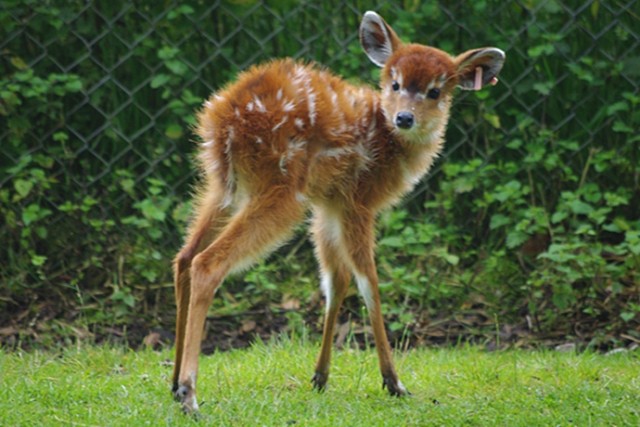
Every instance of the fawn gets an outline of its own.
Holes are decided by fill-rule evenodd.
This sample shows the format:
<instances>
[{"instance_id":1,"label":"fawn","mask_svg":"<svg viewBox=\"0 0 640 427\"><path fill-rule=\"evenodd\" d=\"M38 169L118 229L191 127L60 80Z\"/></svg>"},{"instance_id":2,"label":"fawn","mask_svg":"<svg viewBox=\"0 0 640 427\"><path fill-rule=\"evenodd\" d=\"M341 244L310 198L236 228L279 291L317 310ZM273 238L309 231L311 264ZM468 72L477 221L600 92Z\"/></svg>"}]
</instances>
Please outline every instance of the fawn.
<instances>
[{"instance_id":1,"label":"fawn","mask_svg":"<svg viewBox=\"0 0 640 427\"><path fill-rule=\"evenodd\" d=\"M391 27L375 12L365 12L360 28L360 42L369 59L381 68L380 92L367 87L356 87L320 68L288 59L276 60L241 73L236 81L207 99L198 115L199 165L203 176L195 200L195 212L185 244L175 259L175 287L177 308L176 351L172 391L187 413L198 409L195 393L199 353L206 314L217 288L228 274L240 272L284 242L309 209L312 213L311 232L320 269L320 284L327 302L321 350L312 380L314 388L323 390L328 379L334 324L352 276L368 310L384 385L391 395L402 396L408 393L396 374L382 316L374 254L375 236L374 225L378 212L394 204L415 185L429 169L442 148L454 88L474 90L496 83L506 55L497 48L474 49L454 57L440 50L422 45L402 43Z\"/></svg>"}]
</instances>

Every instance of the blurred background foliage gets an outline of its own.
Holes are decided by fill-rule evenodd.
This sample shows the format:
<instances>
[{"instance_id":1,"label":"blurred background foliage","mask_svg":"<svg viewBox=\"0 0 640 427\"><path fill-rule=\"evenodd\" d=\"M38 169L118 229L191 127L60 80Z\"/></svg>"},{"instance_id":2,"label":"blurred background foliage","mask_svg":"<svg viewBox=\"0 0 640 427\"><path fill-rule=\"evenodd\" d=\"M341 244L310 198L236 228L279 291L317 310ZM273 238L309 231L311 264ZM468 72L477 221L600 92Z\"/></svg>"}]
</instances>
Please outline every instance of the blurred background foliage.
<instances>
[{"instance_id":1,"label":"blurred background foliage","mask_svg":"<svg viewBox=\"0 0 640 427\"><path fill-rule=\"evenodd\" d=\"M47 342L49 332L68 340L134 325L172 329L173 319L172 258L181 245L194 178L194 112L206 97L249 65L275 57L289 56L320 63L352 81L376 85L378 70L367 60L358 43L357 30L362 12L376 9L404 39L433 45L452 53L486 45L506 50L507 61L498 86L475 93L460 93L454 105L444 153L432 172L398 208L381 215L378 257L384 305L392 335L414 343L480 339L524 344L570 340L596 347L640 343L640 2L635 0L418 1L380 2L350 1L148 1L4 0L0 11L0 338L6 343ZM302 227L292 242L245 275L228 279L210 311L220 316L260 310L285 316L285 327L317 326L322 313L311 246ZM363 317L354 289L346 305L353 320Z\"/></svg>"}]
</instances>

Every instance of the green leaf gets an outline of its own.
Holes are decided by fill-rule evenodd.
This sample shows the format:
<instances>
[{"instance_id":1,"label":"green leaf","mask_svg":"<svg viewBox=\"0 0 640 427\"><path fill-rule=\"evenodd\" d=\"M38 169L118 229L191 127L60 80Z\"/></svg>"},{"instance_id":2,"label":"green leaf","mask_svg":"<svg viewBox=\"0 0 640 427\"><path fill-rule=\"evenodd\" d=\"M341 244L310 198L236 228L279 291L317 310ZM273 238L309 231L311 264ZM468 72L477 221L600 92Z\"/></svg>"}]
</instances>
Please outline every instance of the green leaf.
<instances>
[{"instance_id":1,"label":"green leaf","mask_svg":"<svg viewBox=\"0 0 640 427\"><path fill-rule=\"evenodd\" d=\"M150 84L151 88L157 88L162 86L166 84L171 78L169 75L165 74L158 74L151 80Z\"/></svg>"},{"instance_id":2,"label":"green leaf","mask_svg":"<svg viewBox=\"0 0 640 427\"><path fill-rule=\"evenodd\" d=\"M550 44L544 44L536 46L535 46L527 50L528 55L532 58L536 58L541 56L545 56L553 54L555 51L554 45Z\"/></svg>"},{"instance_id":3,"label":"green leaf","mask_svg":"<svg viewBox=\"0 0 640 427\"><path fill-rule=\"evenodd\" d=\"M14 187L16 191L20 197L22 199L28 196L33 187L33 182L22 179L16 179L14 183Z\"/></svg>"},{"instance_id":4,"label":"green leaf","mask_svg":"<svg viewBox=\"0 0 640 427\"><path fill-rule=\"evenodd\" d=\"M447 252L444 256L444 259L451 265L455 266L459 264L459 260L460 260L459 256L452 254L451 254Z\"/></svg>"},{"instance_id":5,"label":"green leaf","mask_svg":"<svg viewBox=\"0 0 640 427\"><path fill-rule=\"evenodd\" d=\"M619 120L616 120L613 125L612 130L616 132L625 133L633 133L634 129L623 122Z\"/></svg>"},{"instance_id":6,"label":"green leaf","mask_svg":"<svg viewBox=\"0 0 640 427\"><path fill-rule=\"evenodd\" d=\"M636 315L636 313L632 312L621 312L620 315L621 319L625 322L628 322L634 319Z\"/></svg>"},{"instance_id":7,"label":"green leaf","mask_svg":"<svg viewBox=\"0 0 640 427\"><path fill-rule=\"evenodd\" d=\"M401 248L405 246L405 242L401 237L397 236L389 236L380 240L379 245L382 246L386 246L396 248Z\"/></svg>"},{"instance_id":8,"label":"green leaf","mask_svg":"<svg viewBox=\"0 0 640 427\"><path fill-rule=\"evenodd\" d=\"M165 46L158 51L158 58L163 60L170 59L174 58L179 52L179 49L166 46Z\"/></svg>"},{"instance_id":9,"label":"green leaf","mask_svg":"<svg viewBox=\"0 0 640 427\"><path fill-rule=\"evenodd\" d=\"M21 70L25 70L29 67L28 66L22 58L16 56L12 57L10 61L11 63L16 69Z\"/></svg>"},{"instance_id":10,"label":"green leaf","mask_svg":"<svg viewBox=\"0 0 640 427\"><path fill-rule=\"evenodd\" d=\"M69 92L78 92L82 90L83 84L82 86L82 81L78 79L74 79L67 82L64 87Z\"/></svg>"},{"instance_id":11,"label":"green leaf","mask_svg":"<svg viewBox=\"0 0 640 427\"><path fill-rule=\"evenodd\" d=\"M178 60L169 60L165 62L165 64L174 74L179 75L184 75L188 70L188 68L182 61Z\"/></svg>"},{"instance_id":12,"label":"green leaf","mask_svg":"<svg viewBox=\"0 0 640 427\"><path fill-rule=\"evenodd\" d=\"M629 109L627 102L623 101L619 101L607 107L606 112L607 115L610 116L620 111L628 111Z\"/></svg>"},{"instance_id":13,"label":"green leaf","mask_svg":"<svg viewBox=\"0 0 640 427\"><path fill-rule=\"evenodd\" d=\"M174 123L167 126L165 133L166 136L171 139L179 139L183 134L183 130L181 126L177 124Z\"/></svg>"},{"instance_id":14,"label":"green leaf","mask_svg":"<svg viewBox=\"0 0 640 427\"><path fill-rule=\"evenodd\" d=\"M53 134L53 140L57 142L66 142L69 138L68 134L64 132L57 132Z\"/></svg>"},{"instance_id":15,"label":"green leaf","mask_svg":"<svg viewBox=\"0 0 640 427\"><path fill-rule=\"evenodd\" d=\"M494 230L503 226L511 223L511 218L501 214L494 214L491 218L490 225L490 229Z\"/></svg>"},{"instance_id":16,"label":"green leaf","mask_svg":"<svg viewBox=\"0 0 640 427\"><path fill-rule=\"evenodd\" d=\"M186 5L183 5L173 10L168 13L167 17L170 21L176 18L181 15L189 15L195 13L194 9L190 6Z\"/></svg>"},{"instance_id":17,"label":"green leaf","mask_svg":"<svg viewBox=\"0 0 640 427\"><path fill-rule=\"evenodd\" d=\"M43 265L47 261L47 257L46 256L36 255L32 255L31 260L31 262L34 266L39 267Z\"/></svg>"},{"instance_id":18,"label":"green leaf","mask_svg":"<svg viewBox=\"0 0 640 427\"><path fill-rule=\"evenodd\" d=\"M575 214L582 215L586 215L592 212L593 212L593 207L590 205L580 200L576 199L569 202L568 201L568 205L573 213Z\"/></svg>"},{"instance_id":19,"label":"green leaf","mask_svg":"<svg viewBox=\"0 0 640 427\"><path fill-rule=\"evenodd\" d=\"M551 221L553 224L557 224L565 220L570 215L565 211L555 211L551 217Z\"/></svg>"},{"instance_id":20,"label":"green leaf","mask_svg":"<svg viewBox=\"0 0 640 427\"><path fill-rule=\"evenodd\" d=\"M513 231L507 234L506 244L507 248L512 249L517 247L524 243L529 237L526 233L519 231Z\"/></svg>"},{"instance_id":21,"label":"green leaf","mask_svg":"<svg viewBox=\"0 0 640 427\"><path fill-rule=\"evenodd\" d=\"M539 93L545 96L550 94L551 91L555 85L555 82L551 81L547 81L549 82L542 82L536 83L533 85L533 89L537 91Z\"/></svg>"},{"instance_id":22,"label":"green leaf","mask_svg":"<svg viewBox=\"0 0 640 427\"><path fill-rule=\"evenodd\" d=\"M52 213L50 209L43 208L37 204L31 204L24 209L22 213L22 219L25 225L28 226L33 223L46 217Z\"/></svg>"},{"instance_id":23,"label":"green leaf","mask_svg":"<svg viewBox=\"0 0 640 427\"><path fill-rule=\"evenodd\" d=\"M144 216L149 219L160 221L164 221L166 215L164 211L163 211L149 199L146 199L141 202L137 203L136 205L141 211Z\"/></svg>"},{"instance_id":24,"label":"green leaf","mask_svg":"<svg viewBox=\"0 0 640 427\"><path fill-rule=\"evenodd\" d=\"M483 114L484 119L493 127L496 129L500 129L501 128L500 117L496 114L484 113L486 114Z\"/></svg>"}]
</instances>

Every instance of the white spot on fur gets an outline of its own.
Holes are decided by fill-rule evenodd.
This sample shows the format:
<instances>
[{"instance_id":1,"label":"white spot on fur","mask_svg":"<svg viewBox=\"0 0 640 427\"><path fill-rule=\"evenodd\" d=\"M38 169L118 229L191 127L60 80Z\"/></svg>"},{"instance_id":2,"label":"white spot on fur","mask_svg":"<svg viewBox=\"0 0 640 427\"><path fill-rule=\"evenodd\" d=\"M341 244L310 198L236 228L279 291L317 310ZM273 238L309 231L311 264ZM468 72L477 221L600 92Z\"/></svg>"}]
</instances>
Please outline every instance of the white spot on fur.
<instances>
[{"instance_id":1,"label":"white spot on fur","mask_svg":"<svg viewBox=\"0 0 640 427\"><path fill-rule=\"evenodd\" d=\"M283 100L283 111L285 112L289 112L295 109L295 104L293 100L289 100L289 101L285 103Z\"/></svg>"},{"instance_id":2,"label":"white spot on fur","mask_svg":"<svg viewBox=\"0 0 640 427\"><path fill-rule=\"evenodd\" d=\"M208 109L212 108L213 106L212 102L211 102L208 100L207 99L204 103L204 107Z\"/></svg>"},{"instance_id":3,"label":"white spot on fur","mask_svg":"<svg viewBox=\"0 0 640 427\"><path fill-rule=\"evenodd\" d=\"M283 96L283 92L282 88L280 88L277 93L276 98L277 100L281 100Z\"/></svg>"},{"instance_id":4,"label":"white spot on fur","mask_svg":"<svg viewBox=\"0 0 640 427\"><path fill-rule=\"evenodd\" d=\"M309 118L310 124L312 127L315 123L316 117L316 94L313 93L309 93L308 100Z\"/></svg>"},{"instance_id":5,"label":"white spot on fur","mask_svg":"<svg viewBox=\"0 0 640 427\"><path fill-rule=\"evenodd\" d=\"M334 296L333 285L331 274L321 271L321 275L320 286L326 300L325 311L328 311L333 303Z\"/></svg>"},{"instance_id":6,"label":"white spot on fur","mask_svg":"<svg viewBox=\"0 0 640 427\"><path fill-rule=\"evenodd\" d=\"M317 223L320 229L319 231L323 237L327 239L329 243L337 247L341 246L342 232L342 226L340 217L324 210L318 210L315 214L318 221Z\"/></svg>"},{"instance_id":7,"label":"white spot on fur","mask_svg":"<svg viewBox=\"0 0 640 427\"><path fill-rule=\"evenodd\" d=\"M235 190L235 177L233 168L232 157L232 152L231 148L233 141L235 137L235 132L234 128L230 126L227 131L228 132L224 151L226 158L226 162L228 169L226 180L226 184L225 193L222 203L223 207L227 207L231 205L233 201L233 194Z\"/></svg>"},{"instance_id":8,"label":"white spot on fur","mask_svg":"<svg viewBox=\"0 0 640 427\"><path fill-rule=\"evenodd\" d=\"M295 126L301 130L303 129L304 125L304 121L300 118L295 118L294 122Z\"/></svg>"},{"instance_id":9,"label":"white spot on fur","mask_svg":"<svg viewBox=\"0 0 640 427\"><path fill-rule=\"evenodd\" d=\"M299 152L304 150L308 141L298 139L294 139L289 142L287 152L281 155L279 162L279 166L280 170L283 174L287 174L287 163L291 161Z\"/></svg>"},{"instance_id":10,"label":"white spot on fur","mask_svg":"<svg viewBox=\"0 0 640 427\"><path fill-rule=\"evenodd\" d=\"M299 94L306 93L307 97L307 102L310 126L315 125L316 115L316 101L317 95L313 91L311 84L311 77L309 72L301 66L296 66L292 80L293 84L297 86L297 91ZM289 111L286 108L285 111Z\"/></svg>"},{"instance_id":11,"label":"white spot on fur","mask_svg":"<svg viewBox=\"0 0 640 427\"><path fill-rule=\"evenodd\" d=\"M233 141L235 137L235 131L233 127L229 126L227 129L227 138L225 142L225 154L230 155L231 155L231 146Z\"/></svg>"},{"instance_id":12,"label":"white spot on fur","mask_svg":"<svg viewBox=\"0 0 640 427\"><path fill-rule=\"evenodd\" d=\"M250 101L247 105L246 107L247 111L253 111L254 109L254 103Z\"/></svg>"},{"instance_id":13,"label":"white spot on fur","mask_svg":"<svg viewBox=\"0 0 640 427\"><path fill-rule=\"evenodd\" d=\"M284 116L283 119L272 128L272 131L276 131L277 130L287 122L288 118L288 116Z\"/></svg>"},{"instance_id":14,"label":"white spot on fur","mask_svg":"<svg viewBox=\"0 0 640 427\"><path fill-rule=\"evenodd\" d=\"M338 107L338 94L334 91L332 91L331 101L334 108L337 109Z\"/></svg>"},{"instance_id":15,"label":"white spot on fur","mask_svg":"<svg viewBox=\"0 0 640 427\"><path fill-rule=\"evenodd\" d=\"M267 111L265 106L260 99L256 96L255 95L253 99L256 106L256 108L258 111L263 113Z\"/></svg>"},{"instance_id":16,"label":"white spot on fur","mask_svg":"<svg viewBox=\"0 0 640 427\"><path fill-rule=\"evenodd\" d=\"M206 169L209 174L214 174L218 172L220 165L220 161L209 158L205 158L207 164Z\"/></svg>"},{"instance_id":17,"label":"white spot on fur","mask_svg":"<svg viewBox=\"0 0 640 427\"><path fill-rule=\"evenodd\" d=\"M214 140L210 140L205 142L202 144L202 147L208 148L212 147L215 143L215 141Z\"/></svg>"},{"instance_id":18,"label":"white spot on fur","mask_svg":"<svg viewBox=\"0 0 640 427\"><path fill-rule=\"evenodd\" d=\"M297 91L300 92L304 90L310 83L310 77L308 72L303 66L297 65L295 68L293 76L292 81L294 85L298 86Z\"/></svg>"},{"instance_id":19,"label":"white spot on fur","mask_svg":"<svg viewBox=\"0 0 640 427\"><path fill-rule=\"evenodd\" d=\"M300 192L296 192L295 197L298 202L302 203L306 203L308 200L307 196L304 194Z\"/></svg>"},{"instance_id":20,"label":"white spot on fur","mask_svg":"<svg viewBox=\"0 0 640 427\"><path fill-rule=\"evenodd\" d=\"M341 157L341 156L353 154L354 150L350 147L342 147L338 148L333 148L321 151L319 154L320 155L328 157L337 158Z\"/></svg>"},{"instance_id":21,"label":"white spot on fur","mask_svg":"<svg viewBox=\"0 0 640 427\"><path fill-rule=\"evenodd\" d=\"M287 174L286 161L287 163L287 154L282 154L279 160L279 168L282 174L285 175Z\"/></svg>"},{"instance_id":22,"label":"white spot on fur","mask_svg":"<svg viewBox=\"0 0 640 427\"><path fill-rule=\"evenodd\" d=\"M366 306L369 311L373 310L374 306L373 290L369 281L365 276L358 273L354 273L355 278L359 292L362 296Z\"/></svg>"}]
</instances>

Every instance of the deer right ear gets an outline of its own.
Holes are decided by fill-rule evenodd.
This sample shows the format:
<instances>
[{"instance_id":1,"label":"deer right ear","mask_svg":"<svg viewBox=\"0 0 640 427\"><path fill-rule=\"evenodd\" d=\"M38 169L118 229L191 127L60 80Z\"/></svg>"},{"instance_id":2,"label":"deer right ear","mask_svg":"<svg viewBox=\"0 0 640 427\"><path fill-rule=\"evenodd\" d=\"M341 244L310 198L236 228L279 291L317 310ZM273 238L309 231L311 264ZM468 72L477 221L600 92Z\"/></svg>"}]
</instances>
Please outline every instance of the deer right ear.
<instances>
[{"instance_id":1,"label":"deer right ear","mask_svg":"<svg viewBox=\"0 0 640 427\"><path fill-rule=\"evenodd\" d=\"M384 20L380 15L372 11L368 11L364 15L361 23L359 32L361 45L369 58L376 66L383 67L386 62L391 55L401 44L400 40L393 30Z\"/></svg>"}]
</instances>

